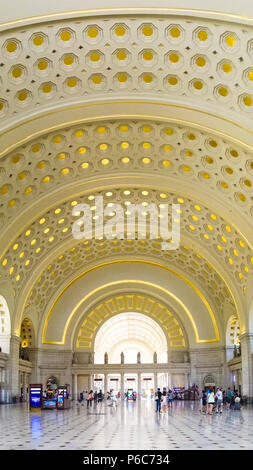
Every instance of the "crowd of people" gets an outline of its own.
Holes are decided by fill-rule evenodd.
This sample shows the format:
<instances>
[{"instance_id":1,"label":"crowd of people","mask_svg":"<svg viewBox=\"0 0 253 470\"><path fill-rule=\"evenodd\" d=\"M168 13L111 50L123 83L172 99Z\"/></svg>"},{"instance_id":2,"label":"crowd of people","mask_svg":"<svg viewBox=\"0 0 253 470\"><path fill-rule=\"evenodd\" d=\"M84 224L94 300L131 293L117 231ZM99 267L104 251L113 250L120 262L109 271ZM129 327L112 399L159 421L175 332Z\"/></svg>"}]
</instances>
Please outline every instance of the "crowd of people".
<instances>
[{"instance_id":1,"label":"crowd of people","mask_svg":"<svg viewBox=\"0 0 253 470\"><path fill-rule=\"evenodd\" d=\"M241 406L242 398L238 391L233 391L229 386L226 391L219 388L215 391L213 387L209 387L207 391L203 390L201 399L200 408L200 412L211 415L215 412L218 413L223 413L223 407L225 406L226 409L231 409L240 410Z\"/></svg>"},{"instance_id":2,"label":"crowd of people","mask_svg":"<svg viewBox=\"0 0 253 470\"><path fill-rule=\"evenodd\" d=\"M159 387L155 395L156 408L156 412L166 412L167 408L168 407L172 407L172 403L174 396L173 392L170 388L167 393L165 390L162 393Z\"/></svg>"},{"instance_id":3,"label":"crowd of people","mask_svg":"<svg viewBox=\"0 0 253 470\"><path fill-rule=\"evenodd\" d=\"M205 414L213 415L213 412L219 413L223 413L223 408L230 409L240 410L242 402L242 397L238 391L233 391L229 386L226 391L219 388L215 389L210 386L207 390L203 390L200 400L200 406L199 411ZM78 401L78 403L83 405L86 401L87 408L91 407L93 403L96 404L100 404L105 400L109 400L108 406L117 406L121 394L112 389L110 392L103 393L102 390L93 392L93 390L81 392ZM168 391L158 388L155 394L155 404L156 402L155 411L158 413L166 413L167 409L172 407L173 400L177 397L171 388ZM124 398L128 397L126 393Z\"/></svg>"},{"instance_id":4,"label":"crowd of people","mask_svg":"<svg viewBox=\"0 0 253 470\"><path fill-rule=\"evenodd\" d=\"M109 405L112 406L117 406L118 402L118 398L120 397L120 393L115 391L113 389L108 392L104 394L102 390L96 391L91 390L88 392L87 390L80 393L78 401L78 403L83 405L86 401L87 408L91 407L93 403L95 404L99 404L103 402L103 400L109 400Z\"/></svg>"}]
</instances>

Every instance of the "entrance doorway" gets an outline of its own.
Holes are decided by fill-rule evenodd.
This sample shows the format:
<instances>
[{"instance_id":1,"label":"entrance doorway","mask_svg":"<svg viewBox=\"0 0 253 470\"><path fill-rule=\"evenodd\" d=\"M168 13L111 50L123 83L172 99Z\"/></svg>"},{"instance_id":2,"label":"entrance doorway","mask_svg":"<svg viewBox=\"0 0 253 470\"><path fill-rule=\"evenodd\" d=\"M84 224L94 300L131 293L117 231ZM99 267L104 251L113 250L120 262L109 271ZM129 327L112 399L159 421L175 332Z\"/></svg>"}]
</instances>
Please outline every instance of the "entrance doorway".
<instances>
[{"instance_id":1,"label":"entrance doorway","mask_svg":"<svg viewBox=\"0 0 253 470\"><path fill-rule=\"evenodd\" d=\"M154 397L155 390L154 389L154 374L142 374L141 377L141 398L145 400L145 399L149 399Z\"/></svg>"}]
</instances>

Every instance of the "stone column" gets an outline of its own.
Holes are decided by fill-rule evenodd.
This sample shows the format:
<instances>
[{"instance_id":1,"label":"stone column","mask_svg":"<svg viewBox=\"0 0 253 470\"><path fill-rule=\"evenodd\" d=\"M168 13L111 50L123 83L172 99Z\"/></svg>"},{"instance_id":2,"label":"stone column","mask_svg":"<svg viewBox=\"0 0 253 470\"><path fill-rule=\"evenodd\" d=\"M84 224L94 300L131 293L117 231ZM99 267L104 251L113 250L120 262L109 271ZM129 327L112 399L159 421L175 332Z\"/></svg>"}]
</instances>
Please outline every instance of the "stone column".
<instances>
[{"instance_id":1,"label":"stone column","mask_svg":"<svg viewBox=\"0 0 253 470\"><path fill-rule=\"evenodd\" d=\"M188 389L189 383L188 374L186 371L184 375L185 379L184 377L184 383L185 389Z\"/></svg>"},{"instance_id":2,"label":"stone column","mask_svg":"<svg viewBox=\"0 0 253 470\"><path fill-rule=\"evenodd\" d=\"M172 352L170 348L168 351L167 349L167 362L170 363L171 363L172 359Z\"/></svg>"},{"instance_id":3,"label":"stone column","mask_svg":"<svg viewBox=\"0 0 253 470\"><path fill-rule=\"evenodd\" d=\"M10 352L9 357L7 363L7 367L9 380L8 387L9 385L10 397L11 401L13 397L18 397L19 393L19 355L20 337L13 335L12 334L10 341Z\"/></svg>"},{"instance_id":4,"label":"stone column","mask_svg":"<svg viewBox=\"0 0 253 470\"><path fill-rule=\"evenodd\" d=\"M125 390L124 389L124 372L121 372L121 379L120 392L121 398L124 399Z\"/></svg>"},{"instance_id":5,"label":"stone column","mask_svg":"<svg viewBox=\"0 0 253 470\"><path fill-rule=\"evenodd\" d=\"M37 384L35 383L40 383L41 378L40 378L39 359L39 349L37 348L30 348L29 351L29 359L32 363L32 373L30 378L31 382L32 383Z\"/></svg>"},{"instance_id":6,"label":"stone column","mask_svg":"<svg viewBox=\"0 0 253 470\"><path fill-rule=\"evenodd\" d=\"M73 400L77 400L77 388L78 378L77 374L74 374L73 377Z\"/></svg>"},{"instance_id":7,"label":"stone column","mask_svg":"<svg viewBox=\"0 0 253 470\"><path fill-rule=\"evenodd\" d=\"M92 390L93 390L94 383L93 380L93 375L94 374L90 373L88 379L88 385L89 391Z\"/></svg>"},{"instance_id":8,"label":"stone column","mask_svg":"<svg viewBox=\"0 0 253 470\"><path fill-rule=\"evenodd\" d=\"M104 375L104 393L107 393L108 391L108 375L106 372Z\"/></svg>"},{"instance_id":9,"label":"stone column","mask_svg":"<svg viewBox=\"0 0 253 470\"><path fill-rule=\"evenodd\" d=\"M154 387L155 393L157 390L158 385L157 376L157 372L154 372Z\"/></svg>"},{"instance_id":10,"label":"stone column","mask_svg":"<svg viewBox=\"0 0 253 470\"><path fill-rule=\"evenodd\" d=\"M137 378L138 382L138 399L141 399L141 374L142 373L138 372L138 380Z\"/></svg>"},{"instance_id":11,"label":"stone column","mask_svg":"<svg viewBox=\"0 0 253 470\"><path fill-rule=\"evenodd\" d=\"M28 387L29 377L28 373L25 373L24 376L24 393L25 401L27 401L27 389Z\"/></svg>"},{"instance_id":12,"label":"stone column","mask_svg":"<svg viewBox=\"0 0 253 470\"><path fill-rule=\"evenodd\" d=\"M168 381L167 379L168 384L167 384L170 390L172 386L171 373L168 373L167 375L168 377Z\"/></svg>"},{"instance_id":13,"label":"stone column","mask_svg":"<svg viewBox=\"0 0 253 470\"><path fill-rule=\"evenodd\" d=\"M242 395L245 395L252 399L253 395L253 356L252 358L253 350L253 334L246 333L240 336L241 345L242 367Z\"/></svg>"}]
</instances>

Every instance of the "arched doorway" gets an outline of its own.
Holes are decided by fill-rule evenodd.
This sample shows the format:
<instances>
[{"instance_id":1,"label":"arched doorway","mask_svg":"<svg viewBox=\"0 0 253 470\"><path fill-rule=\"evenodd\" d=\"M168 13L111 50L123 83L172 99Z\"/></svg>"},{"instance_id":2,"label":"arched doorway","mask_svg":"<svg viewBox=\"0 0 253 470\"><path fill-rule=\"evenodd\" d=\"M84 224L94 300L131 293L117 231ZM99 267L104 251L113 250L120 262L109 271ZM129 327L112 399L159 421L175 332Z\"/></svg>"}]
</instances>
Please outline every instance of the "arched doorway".
<instances>
[{"instance_id":1,"label":"arched doorway","mask_svg":"<svg viewBox=\"0 0 253 470\"><path fill-rule=\"evenodd\" d=\"M137 364L137 354L140 353L140 359L142 363L153 363L155 352L157 355L157 361L162 363L167 362L167 341L164 333L161 327L156 322L146 315L134 312L127 312L114 316L105 322L99 330L96 336L94 344L95 359L95 363L104 363L104 356L107 352L108 358L108 362L116 364L123 360L127 364ZM122 352L124 356L121 356Z\"/></svg>"}]
</instances>

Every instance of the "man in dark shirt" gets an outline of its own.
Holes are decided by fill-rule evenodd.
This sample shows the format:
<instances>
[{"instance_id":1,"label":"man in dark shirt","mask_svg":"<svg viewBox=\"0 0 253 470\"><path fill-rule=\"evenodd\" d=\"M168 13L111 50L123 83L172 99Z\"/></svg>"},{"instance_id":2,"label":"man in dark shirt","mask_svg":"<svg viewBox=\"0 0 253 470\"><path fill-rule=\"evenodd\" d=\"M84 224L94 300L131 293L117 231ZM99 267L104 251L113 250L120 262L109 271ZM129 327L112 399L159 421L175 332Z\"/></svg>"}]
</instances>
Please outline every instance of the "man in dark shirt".
<instances>
[{"instance_id":1,"label":"man in dark shirt","mask_svg":"<svg viewBox=\"0 0 253 470\"><path fill-rule=\"evenodd\" d=\"M161 394L160 388L157 389L156 398L156 412L159 412L160 414L161 410L161 402L162 392Z\"/></svg>"}]
</instances>

